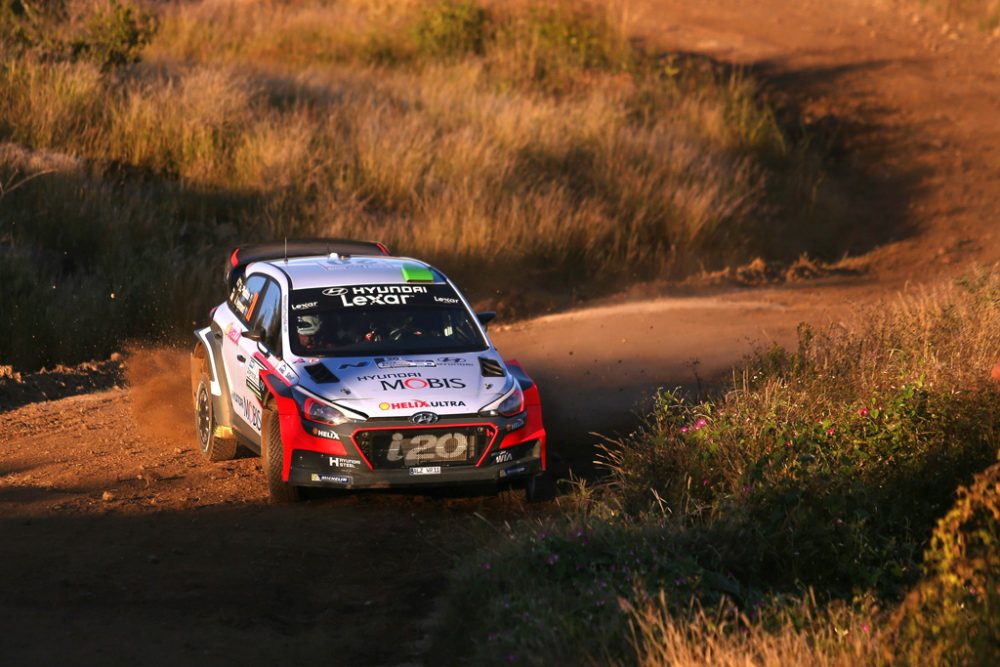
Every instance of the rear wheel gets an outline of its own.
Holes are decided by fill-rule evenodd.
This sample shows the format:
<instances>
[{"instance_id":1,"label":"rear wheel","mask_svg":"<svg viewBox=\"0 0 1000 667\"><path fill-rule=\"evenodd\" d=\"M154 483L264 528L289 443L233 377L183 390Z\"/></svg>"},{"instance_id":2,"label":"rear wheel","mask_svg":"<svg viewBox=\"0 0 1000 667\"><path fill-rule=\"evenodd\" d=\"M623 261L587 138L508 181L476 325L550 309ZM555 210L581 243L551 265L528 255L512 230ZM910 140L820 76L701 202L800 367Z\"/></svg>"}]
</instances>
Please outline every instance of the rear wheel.
<instances>
[{"instance_id":1,"label":"rear wheel","mask_svg":"<svg viewBox=\"0 0 1000 667\"><path fill-rule=\"evenodd\" d=\"M217 425L214 413L214 405L210 389L210 381L206 371L202 370L199 376L194 396L195 418L196 431L201 451L209 460L215 462L233 459L237 451L237 441L233 438L219 438L216 434Z\"/></svg>"},{"instance_id":2,"label":"rear wheel","mask_svg":"<svg viewBox=\"0 0 1000 667\"><path fill-rule=\"evenodd\" d=\"M283 445L280 432L280 423L277 412L273 410L266 410L263 416L261 434L261 458L271 500L277 503L287 503L299 501L303 496L301 488L286 482L282 478L283 462Z\"/></svg>"}]
</instances>

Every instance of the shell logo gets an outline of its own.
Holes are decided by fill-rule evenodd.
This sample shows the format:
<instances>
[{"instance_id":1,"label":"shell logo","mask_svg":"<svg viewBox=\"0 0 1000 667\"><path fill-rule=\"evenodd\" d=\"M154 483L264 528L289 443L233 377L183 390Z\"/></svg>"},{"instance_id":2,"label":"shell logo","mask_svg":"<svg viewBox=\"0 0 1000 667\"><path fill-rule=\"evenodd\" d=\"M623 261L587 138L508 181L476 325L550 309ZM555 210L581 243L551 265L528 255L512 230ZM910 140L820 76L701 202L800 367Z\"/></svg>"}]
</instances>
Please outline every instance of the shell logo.
<instances>
[{"instance_id":1,"label":"shell logo","mask_svg":"<svg viewBox=\"0 0 1000 667\"><path fill-rule=\"evenodd\" d=\"M383 402L379 404L379 408L382 410L387 410L391 408L390 404L386 402Z\"/></svg>"}]
</instances>

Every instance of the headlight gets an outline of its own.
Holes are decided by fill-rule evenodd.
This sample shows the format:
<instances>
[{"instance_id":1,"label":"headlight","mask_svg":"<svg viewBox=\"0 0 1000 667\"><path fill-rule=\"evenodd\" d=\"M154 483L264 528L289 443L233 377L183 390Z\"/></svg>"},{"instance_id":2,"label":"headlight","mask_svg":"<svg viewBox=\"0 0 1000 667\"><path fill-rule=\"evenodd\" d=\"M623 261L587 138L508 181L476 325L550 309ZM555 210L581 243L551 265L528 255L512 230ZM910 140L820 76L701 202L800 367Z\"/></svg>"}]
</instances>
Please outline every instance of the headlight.
<instances>
[{"instance_id":1,"label":"headlight","mask_svg":"<svg viewBox=\"0 0 1000 667\"><path fill-rule=\"evenodd\" d=\"M508 417L516 415L524 411L524 394L520 387L518 382L514 379L512 389L500 399L484 407L479 413L484 416L503 416Z\"/></svg>"},{"instance_id":2,"label":"headlight","mask_svg":"<svg viewBox=\"0 0 1000 667\"><path fill-rule=\"evenodd\" d=\"M306 393L297 387L295 392L298 399L302 414L305 419L335 426L350 421L350 418L342 411L330 404L322 401Z\"/></svg>"}]
</instances>

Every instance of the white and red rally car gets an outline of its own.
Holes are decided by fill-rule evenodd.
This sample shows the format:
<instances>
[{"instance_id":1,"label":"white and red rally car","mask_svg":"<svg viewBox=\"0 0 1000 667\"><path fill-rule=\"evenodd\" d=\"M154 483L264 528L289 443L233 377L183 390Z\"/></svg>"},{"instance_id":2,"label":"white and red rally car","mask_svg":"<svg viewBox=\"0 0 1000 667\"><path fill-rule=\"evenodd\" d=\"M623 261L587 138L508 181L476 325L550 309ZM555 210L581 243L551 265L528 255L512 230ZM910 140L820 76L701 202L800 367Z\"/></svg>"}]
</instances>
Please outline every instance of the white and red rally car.
<instances>
[{"instance_id":1,"label":"white and red rally car","mask_svg":"<svg viewBox=\"0 0 1000 667\"><path fill-rule=\"evenodd\" d=\"M550 495L553 486L546 472L546 441L538 389L517 362L502 359L485 332L494 312L474 313L465 297L445 275L422 261L390 256L382 244L340 240L316 240L248 246L234 249L225 273L230 297L212 311L210 325L195 332L198 341L191 357L192 383L198 437L202 451L212 462L233 458L239 444L260 454L272 499L286 501L301 498L301 487L314 486L345 489L460 484L525 482L529 499Z\"/></svg>"}]
</instances>

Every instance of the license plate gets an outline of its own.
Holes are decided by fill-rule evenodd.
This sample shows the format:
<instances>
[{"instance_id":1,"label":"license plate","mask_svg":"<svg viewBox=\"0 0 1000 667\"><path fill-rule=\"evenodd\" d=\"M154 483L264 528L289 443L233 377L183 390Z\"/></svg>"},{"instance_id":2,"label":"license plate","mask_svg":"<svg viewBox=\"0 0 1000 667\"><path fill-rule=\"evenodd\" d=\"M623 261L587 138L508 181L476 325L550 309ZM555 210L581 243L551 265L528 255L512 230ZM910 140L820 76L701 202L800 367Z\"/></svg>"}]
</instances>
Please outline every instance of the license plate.
<instances>
[{"instance_id":1,"label":"license plate","mask_svg":"<svg viewBox=\"0 0 1000 667\"><path fill-rule=\"evenodd\" d=\"M425 466L423 467L414 467L409 469L409 475L436 475L441 473L441 466Z\"/></svg>"},{"instance_id":2,"label":"license plate","mask_svg":"<svg viewBox=\"0 0 1000 667\"><path fill-rule=\"evenodd\" d=\"M443 462L447 463L468 461L476 451L476 436L462 431L440 433L426 432L414 434L393 433L385 455L386 461L390 464L402 465L408 467L414 467L426 462L430 463Z\"/></svg>"},{"instance_id":3,"label":"license plate","mask_svg":"<svg viewBox=\"0 0 1000 667\"><path fill-rule=\"evenodd\" d=\"M453 427L382 429L363 430L352 437L374 468L398 468L443 467L474 464L495 435L493 427L488 425L464 426Z\"/></svg>"}]
</instances>

